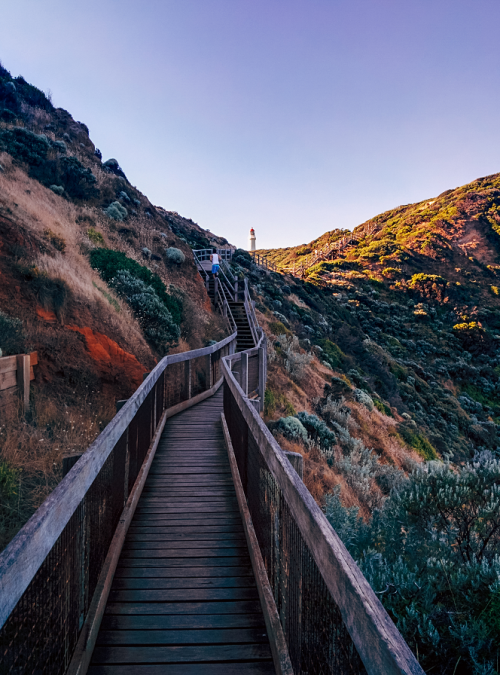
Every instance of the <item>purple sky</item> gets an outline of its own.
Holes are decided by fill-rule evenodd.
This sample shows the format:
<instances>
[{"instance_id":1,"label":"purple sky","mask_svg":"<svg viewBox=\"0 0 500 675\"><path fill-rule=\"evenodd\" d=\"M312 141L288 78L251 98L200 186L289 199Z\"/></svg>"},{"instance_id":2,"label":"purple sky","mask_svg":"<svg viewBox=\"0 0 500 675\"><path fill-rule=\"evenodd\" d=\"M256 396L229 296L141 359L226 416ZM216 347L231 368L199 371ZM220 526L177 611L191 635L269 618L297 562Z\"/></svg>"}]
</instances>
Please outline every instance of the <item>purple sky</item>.
<instances>
[{"instance_id":1,"label":"purple sky","mask_svg":"<svg viewBox=\"0 0 500 675\"><path fill-rule=\"evenodd\" d=\"M386 209L433 196L476 178L500 171L500 0L110 0L17 0L2 3L0 29L0 59L5 67L53 95L53 102L90 127L91 137L106 158L116 157L131 181L159 205L179 213L246 248L249 227L255 227L260 248L301 244L336 226L351 228Z\"/></svg>"}]
</instances>

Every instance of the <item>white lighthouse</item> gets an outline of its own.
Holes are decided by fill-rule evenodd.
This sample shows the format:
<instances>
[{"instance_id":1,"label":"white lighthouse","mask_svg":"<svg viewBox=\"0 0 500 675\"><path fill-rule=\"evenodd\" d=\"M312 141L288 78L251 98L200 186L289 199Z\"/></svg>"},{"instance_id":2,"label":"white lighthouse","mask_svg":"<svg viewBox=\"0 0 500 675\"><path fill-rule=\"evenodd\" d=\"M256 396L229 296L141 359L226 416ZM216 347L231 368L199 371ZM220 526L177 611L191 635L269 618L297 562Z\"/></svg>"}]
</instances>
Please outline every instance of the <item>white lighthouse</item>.
<instances>
[{"instance_id":1,"label":"white lighthouse","mask_svg":"<svg viewBox=\"0 0 500 675\"><path fill-rule=\"evenodd\" d=\"M255 231L252 227L252 229L250 229L249 240L249 251L253 253L256 249L256 238Z\"/></svg>"}]
</instances>

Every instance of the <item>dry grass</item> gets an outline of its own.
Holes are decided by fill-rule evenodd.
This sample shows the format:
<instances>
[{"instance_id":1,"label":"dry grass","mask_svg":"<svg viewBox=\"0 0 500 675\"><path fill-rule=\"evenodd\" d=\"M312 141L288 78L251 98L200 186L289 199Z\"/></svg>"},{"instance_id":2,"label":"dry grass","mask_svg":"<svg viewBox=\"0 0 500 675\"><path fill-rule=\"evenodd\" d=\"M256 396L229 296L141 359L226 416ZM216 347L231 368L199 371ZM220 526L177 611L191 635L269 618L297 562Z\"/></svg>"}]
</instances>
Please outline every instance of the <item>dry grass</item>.
<instances>
[{"instance_id":1,"label":"dry grass","mask_svg":"<svg viewBox=\"0 0 500 675\"><path fill-rule=\"evenodd\" d=\"M16 474L15 496L10 499L0 491L2 498L0 505L0 550L4 547L52 491L62 477L62 459L65 455L83 452L97 436L114 415L114 405L102 396L90 395L77 406L68 406L65 401L54 396L49 397L35 390L31 403L31 410L26 418L17 406L2 410L0 426L0 465L6 463Z\"/></svg>"}]
</instances>

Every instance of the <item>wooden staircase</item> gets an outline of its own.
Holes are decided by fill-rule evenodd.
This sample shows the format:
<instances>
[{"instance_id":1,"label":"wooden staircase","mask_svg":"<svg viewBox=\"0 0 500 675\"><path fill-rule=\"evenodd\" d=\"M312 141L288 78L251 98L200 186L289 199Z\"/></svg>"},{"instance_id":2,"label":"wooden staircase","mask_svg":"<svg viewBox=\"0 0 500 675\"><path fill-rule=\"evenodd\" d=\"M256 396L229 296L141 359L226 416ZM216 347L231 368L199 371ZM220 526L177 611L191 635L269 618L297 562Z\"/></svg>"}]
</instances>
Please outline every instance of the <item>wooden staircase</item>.
<instances>
[{"instance_id":1,"label":"wooden staircase","mask_svg":"<svg viewBox=\"0 0 500 675\"><path fill-rule=\"evenodd\" d=\"M244 302L233 302L228 303L232 313L237 329L237 344L236 351L239 352L255 347L255 343L252 334L247 314L245 309Z\"/></svg>"}]
</instances>

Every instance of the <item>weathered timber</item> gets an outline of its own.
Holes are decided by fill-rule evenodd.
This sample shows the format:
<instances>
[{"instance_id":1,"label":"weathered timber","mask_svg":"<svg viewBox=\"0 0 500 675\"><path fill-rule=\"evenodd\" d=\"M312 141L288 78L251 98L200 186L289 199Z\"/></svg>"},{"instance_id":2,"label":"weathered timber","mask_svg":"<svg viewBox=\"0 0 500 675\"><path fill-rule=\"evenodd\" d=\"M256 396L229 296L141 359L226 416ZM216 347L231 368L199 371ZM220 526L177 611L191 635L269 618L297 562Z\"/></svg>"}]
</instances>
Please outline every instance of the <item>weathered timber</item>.
<instances>
[{"instance_id":1,"label":"weathered timber","mask_svg":"<svg viewBox=\"0 0 500 675\"><path fill-rule=\"evenodd\" d=\"M228 392L241 412L247 430L279 488L304 541L308 547L322 577L341 613L342 618L369 675L399 675L403 674L423 675L422 669L358 567L293 468L274 438L244 394L231 371L231 364L235 358L231 356L222 358L222 368Z\"/></svg>"}]
</instances>

